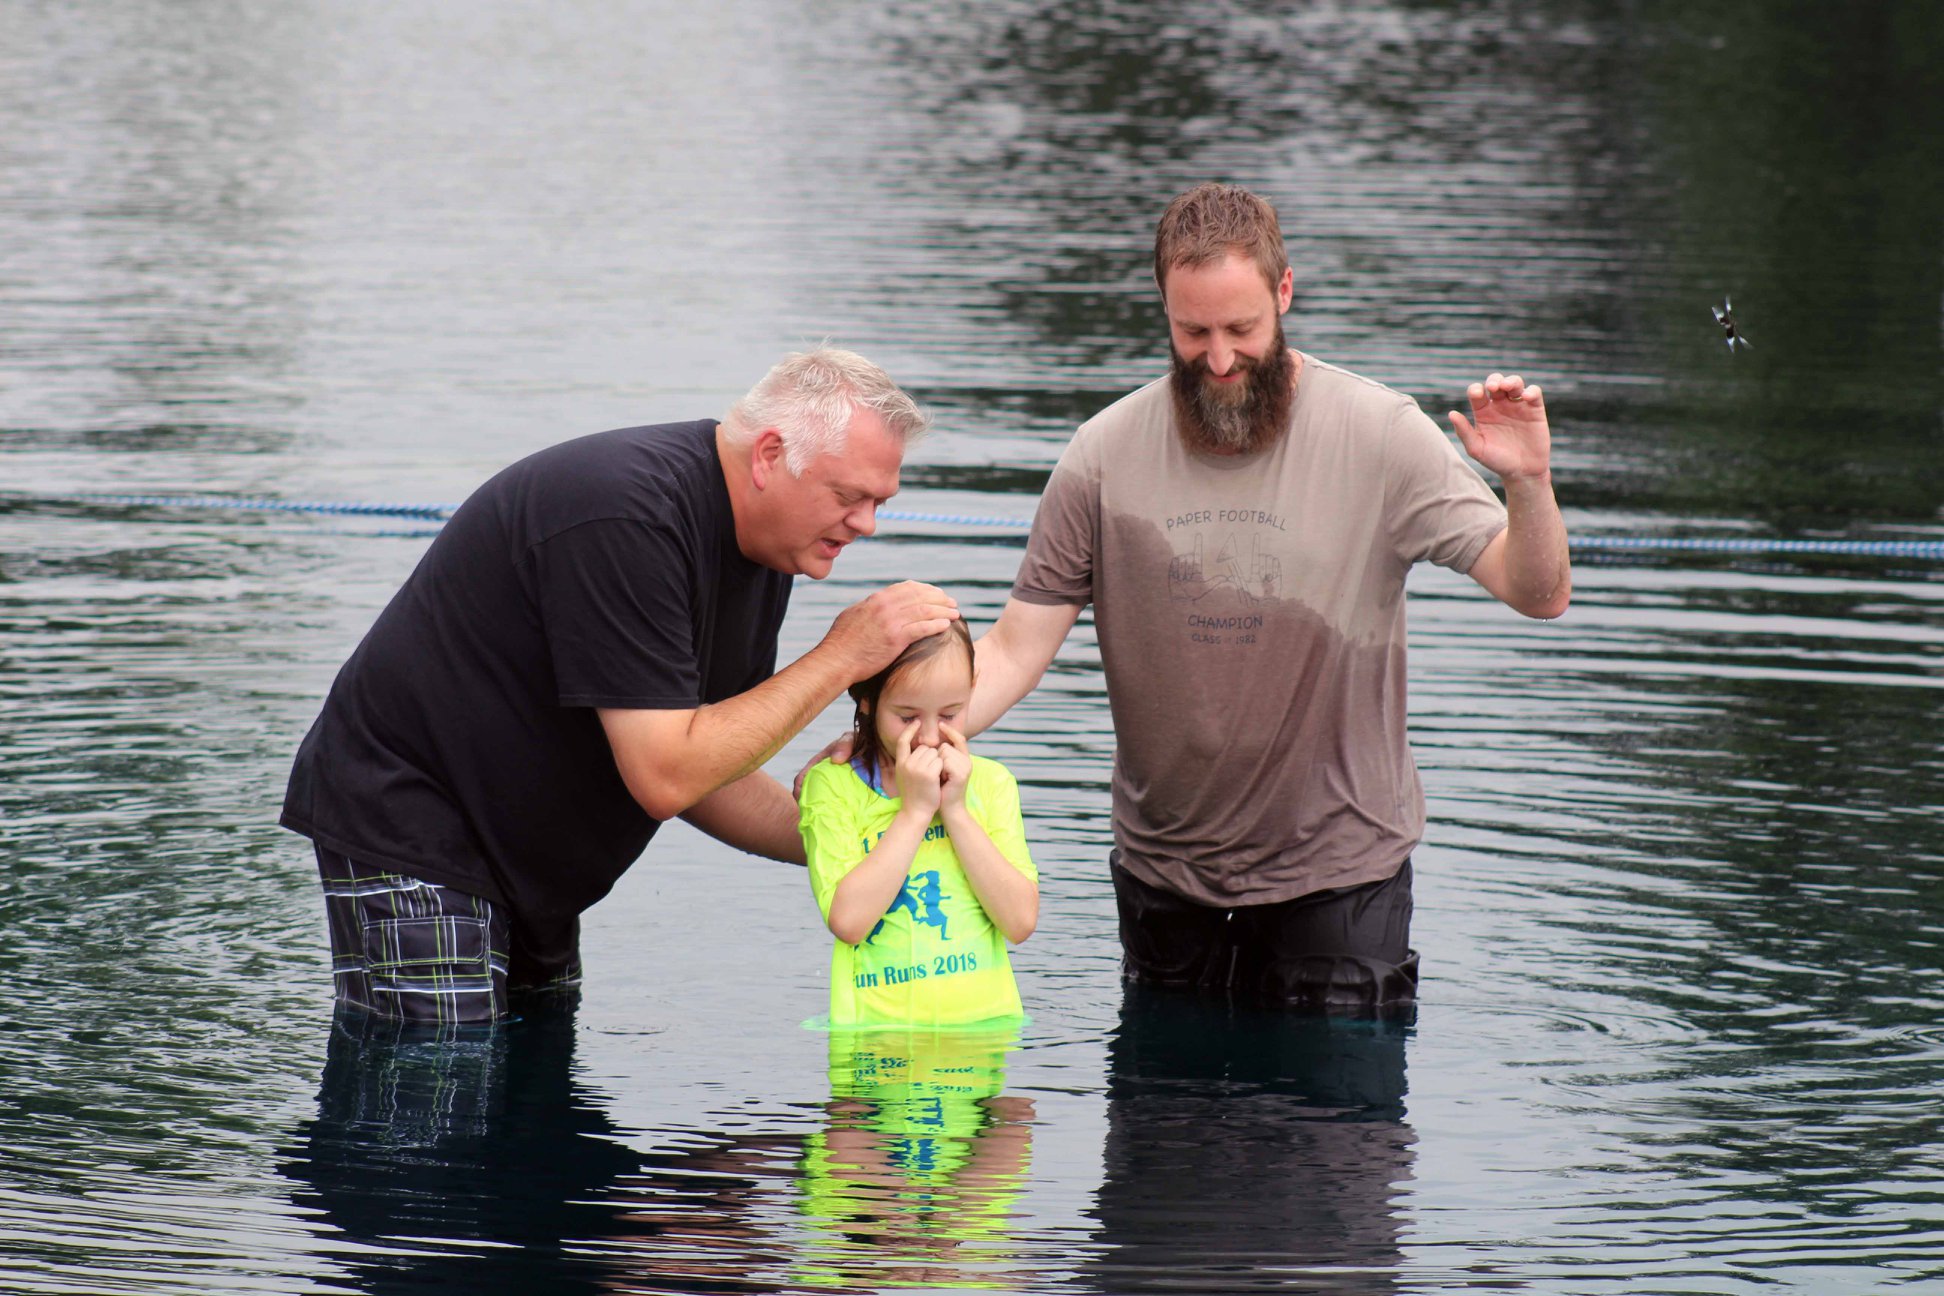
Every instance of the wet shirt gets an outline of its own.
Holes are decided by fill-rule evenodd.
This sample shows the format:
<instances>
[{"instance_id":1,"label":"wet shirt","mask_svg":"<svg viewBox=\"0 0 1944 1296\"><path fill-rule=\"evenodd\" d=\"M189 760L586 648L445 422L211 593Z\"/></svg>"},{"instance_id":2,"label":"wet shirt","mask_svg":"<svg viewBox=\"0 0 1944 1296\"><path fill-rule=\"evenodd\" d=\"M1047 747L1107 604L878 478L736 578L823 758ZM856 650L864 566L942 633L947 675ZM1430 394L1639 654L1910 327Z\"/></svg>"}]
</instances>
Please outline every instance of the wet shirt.
<instances>
[{"instance_id":1,"label":"wet shirt","mask_svg":"<svg viewBox=\"0 0 1944 1296\"><path fill-rule=\"evenodd\" d=\"M524 948L541 955L571 940L575 916L599 899L643 850L659 825L633 800L619 774L595 708L688 709L743 693L774 673L776 639L791 589L790 577L752 563L739 552L712 420L609 431L555 445L508 467L479 488L455 513L341 670L294 763L282 823L362 862L479 894L512 909Z\"/></svg>"},{"instance_id":2,"label":"wet shirt","mask_svg":"<svg viewBox=\"0 0 1944 1296\"><path fill-rule=\"evenodd\" d=\"M975 895L940 818L934 817L913 857L902 889L874 930L856 946L837 940L832 955L829 1021L832 1026L887 1023L952 1025L1020 1015L1021 1005L1005 942ZM837 886L866 856L894 820L903 802L874 789L852 767L823 761L807 774L800 802L800 821L813 893L826 922ZM966 796L968 809L1005 858L1029 878L1038 879L1026 843L1015 780L1001 764L974 755Z\"/></svg>"},{"instance_id":3,"label":"wet shirt","mask_svg":"<svg viewBox=\"0 0 1944 1296\"><path fill-rule=\"evenodd\" d=\"M1424 801L1406 737L1405 578L1412 564L1425 560L1465 573L1507 521L1500 501L1409 397L1305 356L1286 435L1258 455L1224 457L1190 451L1178 435L1171 388L1164 377L1111 406L1077 430L1043 496L1013 594L1029 604L1092 603L1116 733L1112 812L1121 864L1142 880L1198 902L1222 906L1274 902L1393 874L1423 833Z\"/></svg>"}]
</instances>

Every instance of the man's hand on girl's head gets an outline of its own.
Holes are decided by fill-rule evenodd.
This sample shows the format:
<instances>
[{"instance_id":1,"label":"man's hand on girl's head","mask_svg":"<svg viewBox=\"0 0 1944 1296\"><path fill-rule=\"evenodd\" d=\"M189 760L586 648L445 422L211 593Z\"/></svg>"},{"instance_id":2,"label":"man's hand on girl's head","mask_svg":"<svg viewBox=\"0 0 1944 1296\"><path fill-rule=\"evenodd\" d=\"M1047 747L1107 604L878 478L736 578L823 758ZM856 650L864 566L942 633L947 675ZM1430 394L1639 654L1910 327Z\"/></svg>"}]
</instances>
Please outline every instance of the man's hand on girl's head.
<instances>
[{"instance_id":1,"label":"man's hand on girl's head","mask_svg":"<svg viewBox=\"0 0 1944 1296\"><path fill-rule=\"evenodd\" d=\"M881 589L840 612L820 645L840 654L850 665L851 679L863 679L886 667L910 643L946 629L959 617L956 601L935 586L907 580Z\"/></svg>"}]
</instances>

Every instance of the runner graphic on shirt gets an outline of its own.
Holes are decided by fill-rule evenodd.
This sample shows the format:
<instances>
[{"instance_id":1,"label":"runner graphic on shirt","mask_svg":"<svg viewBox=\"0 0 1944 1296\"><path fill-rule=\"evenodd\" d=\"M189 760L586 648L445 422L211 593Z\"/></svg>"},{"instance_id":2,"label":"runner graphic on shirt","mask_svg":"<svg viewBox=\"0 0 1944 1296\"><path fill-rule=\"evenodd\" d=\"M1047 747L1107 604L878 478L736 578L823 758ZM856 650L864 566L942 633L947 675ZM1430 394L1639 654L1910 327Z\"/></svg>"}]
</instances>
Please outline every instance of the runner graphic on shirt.
<instances>
[{"instance_id":1,"label":"runner graphic on shirt","mask_svg":"<svg viewBox=\"0 0 1944 1296\"><path fill-rule=\"evenodd\" d=\"M947 931L948 917L942 906L942 901L948 897L943 893L940 875L937 870L928 870L908 875L898 895L887 908L887 915L902 909L909 910L914 922L938 928L940 940L950 939ZM869 943L884 929L886 919L880 919L864 942ZM911 889L914 881L921 883L916 893Z\"/></svg>"}]
</instances>

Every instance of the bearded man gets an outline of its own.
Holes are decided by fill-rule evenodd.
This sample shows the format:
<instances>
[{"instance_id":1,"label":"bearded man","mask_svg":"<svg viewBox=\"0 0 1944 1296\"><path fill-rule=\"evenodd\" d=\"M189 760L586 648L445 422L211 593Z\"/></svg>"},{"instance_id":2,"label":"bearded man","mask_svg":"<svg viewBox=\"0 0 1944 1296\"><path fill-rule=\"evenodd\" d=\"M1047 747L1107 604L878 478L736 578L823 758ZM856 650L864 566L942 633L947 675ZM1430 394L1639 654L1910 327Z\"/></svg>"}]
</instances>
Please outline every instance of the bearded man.
<instances>
[{"instance_id":1,"label":"bearded man","mask_svg":"<svg viewBox=\"0 0 1944 1296\"><path fill-rule=\"evenodd\" d=\"M1412 851L1424 832L1424 799L1406 737L1405 577L1422 560L1463 572L1524 616L1557 618L1571 598L1567 538L1549 480L1549 430L1539 387L1499 373L1469 387L1470 416L1449 415L1465 450L1504 482L1503 504L1412 399L1287 346L1281 327L1294 287L1275 210L1266 200L1235 186L1204 184L1174 199L1157 227L1154 272L1171 333L1172 370L1081 425L1050 479L1009 602L980 642L967 733L986 728L1037 684L1084 606L1093 606L1116 733L1111 864L1126 980L1312 1009L1383 1013L1415 1001L1418 959L1409 944Z\"/></svg>"}]
</instances>

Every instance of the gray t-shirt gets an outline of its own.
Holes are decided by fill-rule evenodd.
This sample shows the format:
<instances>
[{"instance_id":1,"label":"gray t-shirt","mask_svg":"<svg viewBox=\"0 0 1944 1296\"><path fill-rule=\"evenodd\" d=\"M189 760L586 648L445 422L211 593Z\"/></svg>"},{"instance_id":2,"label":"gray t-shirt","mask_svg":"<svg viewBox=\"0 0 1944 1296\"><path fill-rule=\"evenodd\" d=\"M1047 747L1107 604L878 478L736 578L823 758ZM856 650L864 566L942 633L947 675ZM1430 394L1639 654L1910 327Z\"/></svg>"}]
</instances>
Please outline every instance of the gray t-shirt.
<instances>
[{"instance_id":1,"label":"gray t-shirt","mask_svg":"<svg viewBox=\"0 0 1944 1296\"><path fill-rule=\"evenodd\" d=\"M1166 378L1132 393L1079 427L1042 498L1013 595L1031 604L1093 603L1117 740L1112 809L1121 864L1142 880L1201 903L1226 906L1275 902L1391 877L1423 834L1424 800L1406 737L1405 578L1412 563L1427 560L1464 573L1507 522L1504 507L1441 431L1407 396L1305 355L1286 436L1260 455L1223 457L1188 450L1179 436Z\"/></svg>"}]
</instances>

